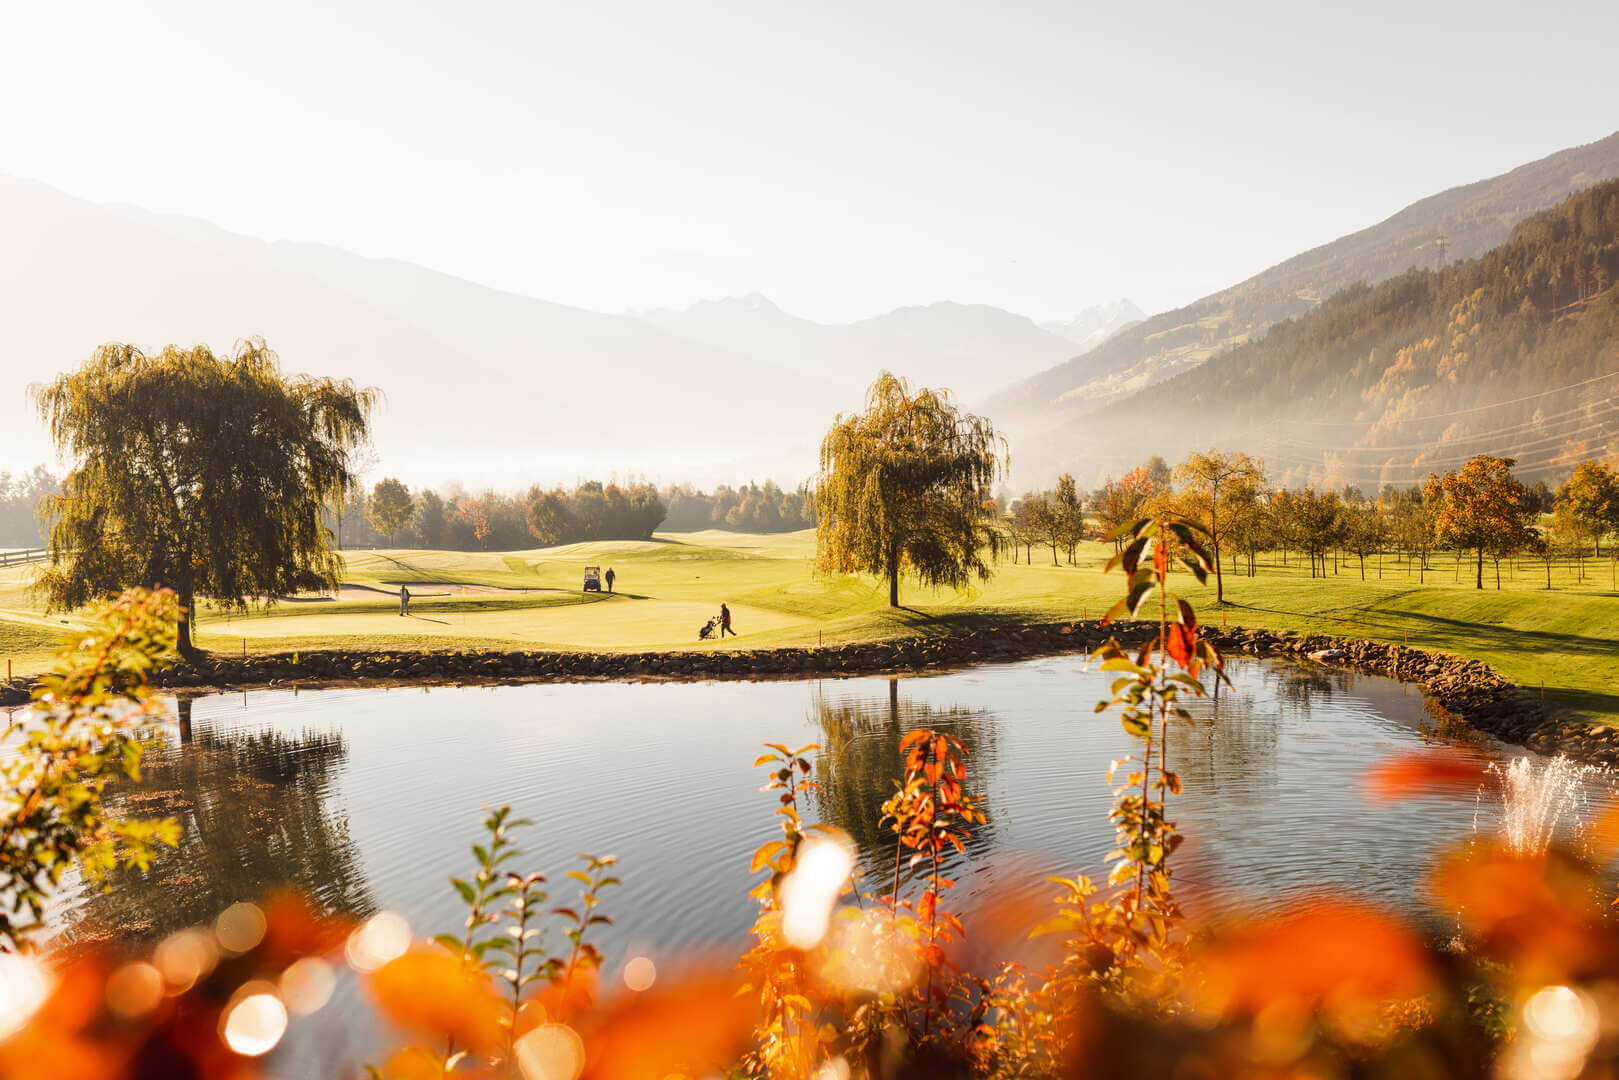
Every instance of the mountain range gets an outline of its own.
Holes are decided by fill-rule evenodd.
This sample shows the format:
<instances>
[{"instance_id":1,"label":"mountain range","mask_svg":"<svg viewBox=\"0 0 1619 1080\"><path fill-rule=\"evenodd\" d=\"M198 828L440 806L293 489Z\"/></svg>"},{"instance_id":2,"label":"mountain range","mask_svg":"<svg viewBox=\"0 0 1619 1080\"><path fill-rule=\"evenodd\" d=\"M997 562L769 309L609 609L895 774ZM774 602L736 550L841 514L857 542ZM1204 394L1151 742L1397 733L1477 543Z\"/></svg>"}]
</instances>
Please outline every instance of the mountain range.
<instances>
[{"instance_id":1,"label":"mountain range","mask_svg":"<svg viewBox=\"0 0 1619 1080\"><path fill-rule=\"evenodd\" d=\"M1335 293L1359 283L1376 284L1408 270L1473 258L1501 244L1517 223L1594 183L1619 176L1619 132L1601 140L1550 155L1496 177L1449 189L1411 204L1380 223L1302 253L1237 284L1178 309L1153 315L1111 336L1103 344L997 393L985 403L986 412L1011 434L1020 477L1044 483L1060 469L1091 476L1117 465L1117 454L1097 442L1088 415L1261 336L1270 326L1306 315Z\"/></svg>"},{"instance_id":2,"label":"mountain range","mask_svg":"<svg viewBox=\"0 0 1619 1080\"><path fill-rule=\"evenodd\" d=\"M876 370L885 367L973 398L1072 356L1074 342L1019 315L988 306L948 303L906 308L846 325L821 324L790 315L758 295L634 315L593 312L495 289L402 261L367 258L320 244L261 241L193 219L82 201L35 182L0 176L0 365L9 377L0 402L0 467L27 467L52 453L27 401L26 388L82 361L100 342L129 341L148 349L205 342L219 350L246 336L262 336L279 352L285 369L340 376L383 389L386 400L376 423L376 448L385 470L422 482L508 485L618 475L713 483L771 474L791 483L812 469L818 439L837 412L855 409ZM1107 316L1074 323L1105 334Z\"/></svg>"},{"instance_id":3,"label":"mountain range","mask_svg":"<svg viewBox=\"0 0 1619 1080\"><path fill-rule=\"evenodd\" d=\"M818 438L836 413L855 409L876 370L887 367L923 384L948 387L1010 435L1019 486L1044 483L1066 470L1089 482L1127 467L1139 444L1162 453L1239 435L1226 421L1239 415L1254 432L1301 420L1291 401L1364 392L1363 373L1388 364L1388 356L1358 354L1343 312L1363 312L1360 291L1423 268L1448 273L1504 243L1515 226L1582 189L1619 174L1619 134L1416 202L1376 225L1317 247L1188 306L1148 317L1124 299L1043 324L993 306L946 302L904 308L850 323L822 323L792 315L759 294L707 301L682 309L608 315L503 291L402 261L366 258L329 246L248 238L198 220L79 200L36 182L0 177L0 355L11 391L0 396L0 467L26 467L51 455L24 389L78 363L102 341L130 341L147 348L206 341L220 350L251 334L267 339L289 370L340 375L385 391L375 439L383 470L420 483L514 484L637 475L709 484L771 474L790 484L812 470ZM1543 374L1501 361L1465 393L1484 403L1506 385L1532 386ZM1419 408L1412 399L1351 410L1357 424L1391 423ZM1219 395L1187 392L1189 374L1218 372ZM1444 413L1442 387L1417 388L1426 408ZM1156 385L1168 379L1178 405L1158 410ZM1233 364L1256 366L1251 385ZM1570 275L1579 258L1563 253Z\"/></svg>"},{"instance_id":4,"label":"mountain range","mask_svg":"<svg viewBox=\"0 0 1619 1080\"><path fill-rule=\"evenodd\" d=\"M1619 195L1619 179L1591 186L1518 224L1503 243L1479 256L1434 269L1414 269L1374 286L1359 283L1339 291L1316 308L1161 384L1084 418L1085 437L1095 444L1174 457L1210 445L1256 452L1278 484L1352 485L1375 492L1382 484L1411 484L1484 453L1514 457L1520 477L1557 483L1579 460L1619 454Z\"/></svg>"}]
</instances>

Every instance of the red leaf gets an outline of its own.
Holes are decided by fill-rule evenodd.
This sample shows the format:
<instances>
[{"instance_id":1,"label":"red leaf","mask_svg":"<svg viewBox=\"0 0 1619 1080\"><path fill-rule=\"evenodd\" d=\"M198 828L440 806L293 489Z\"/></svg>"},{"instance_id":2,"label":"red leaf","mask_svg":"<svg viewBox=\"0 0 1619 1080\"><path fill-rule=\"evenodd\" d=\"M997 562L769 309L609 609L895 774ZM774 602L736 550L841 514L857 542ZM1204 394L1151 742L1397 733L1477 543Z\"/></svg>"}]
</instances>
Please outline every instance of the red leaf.
<instances>
[{"instance_id":1,"label":"red leaf","mask_svg":"<svg viewBox=\"0 0 1619 1080\"><path fill-rule=\"evenodd\" d=\"M1166 652L1183 668L1189 666L1195 650L1195 632L1183 623L1174 623L1169 625L1164 644Z\"/></svg>"}]
</instances>

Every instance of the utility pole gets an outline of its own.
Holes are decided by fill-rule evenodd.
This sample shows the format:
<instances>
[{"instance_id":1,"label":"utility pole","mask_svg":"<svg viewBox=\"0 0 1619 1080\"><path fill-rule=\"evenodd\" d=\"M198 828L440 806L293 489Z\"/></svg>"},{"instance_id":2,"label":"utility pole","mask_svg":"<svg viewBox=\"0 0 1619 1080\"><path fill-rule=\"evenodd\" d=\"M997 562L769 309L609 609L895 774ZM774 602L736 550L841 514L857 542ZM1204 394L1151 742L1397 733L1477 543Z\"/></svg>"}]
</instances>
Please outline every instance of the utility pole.
<instances>
[{"instance_id":1,"label":"utility pole","mask_svg":"<svg viewBox=\"0 0 1619 1080\"><path fill-rule=\"evenodd\" d=\"M1438 265L1441 269L1446 263L1446 247L1449 242L1441 229L1436 236L1435 243L1438 254Z\"/></svg>"}]
</instances>

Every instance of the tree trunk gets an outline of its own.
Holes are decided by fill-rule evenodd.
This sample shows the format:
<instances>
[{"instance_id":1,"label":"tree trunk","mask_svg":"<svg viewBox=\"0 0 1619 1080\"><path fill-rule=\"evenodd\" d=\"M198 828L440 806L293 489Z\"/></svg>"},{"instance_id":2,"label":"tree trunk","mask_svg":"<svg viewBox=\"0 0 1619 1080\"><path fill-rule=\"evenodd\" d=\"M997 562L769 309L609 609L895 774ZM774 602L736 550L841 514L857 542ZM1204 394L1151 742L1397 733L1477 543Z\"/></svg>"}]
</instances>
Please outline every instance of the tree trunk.
<instances>
[{"instance_id":1,"label":"tree trunk","mask_svg":"<svg viewBox=\"0 0 1619 1080\"><path fill-rule=\"evenodd\" d=\"M899 568L896 560L891 564L889 572L889 601L890 607L899 607Z\"/></svg>"},{"instance_id":2,"label":"tree trunk","mask_svg":"<svg viewBox=\"0 0 1619 1080\"><path fill-rule=\"evenodd\" d=\"M1484 550L1481 545L1477 550L1476 577L1476 588L1482 591L1482 577Z\"/></svg>"},{"instance_id":3,"label":"tree trunk","mask_svg":"<svg viewBox=\"0 0 1619 1080\"><path fill-rule=\"evenodd\" d=\"M199 652L192 642L192 630L195 619L195 599L194 586L188 582L180 585L177 590L177 596L180 609L177 626L176 648L181 657L190 658L196 656Z\"/></svg>"},{"instance_id":4,"label":"tree trunk","mask_svg":"<svg viewBox=\"0 0 1619 1080\"><path fill-rule=\"evenodd\" d=\"M1216 536L1213 541L1213 559L1217 582L1217 604L1223 603L1223 585L1222 560L1218 538Z\"/></svg>"}]
</instances>

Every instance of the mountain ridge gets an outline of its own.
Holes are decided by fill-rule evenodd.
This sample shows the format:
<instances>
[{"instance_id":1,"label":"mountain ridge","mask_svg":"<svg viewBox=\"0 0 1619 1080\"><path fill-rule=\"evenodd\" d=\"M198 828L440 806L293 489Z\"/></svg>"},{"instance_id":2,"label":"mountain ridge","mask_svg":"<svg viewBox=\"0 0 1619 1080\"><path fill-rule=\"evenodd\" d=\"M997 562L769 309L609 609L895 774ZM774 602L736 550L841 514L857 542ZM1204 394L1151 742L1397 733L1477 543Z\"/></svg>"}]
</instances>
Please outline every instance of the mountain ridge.
<instances>
[{"instance_id":1,"label":"mountain ridge","mask_svg":"<svg viewBox=\"0 0 1619 1080\"><path fill-rule=\"evenodd\" d=\"M1517 224L1504 242L1478 256L1431 270L1414 269L1374 286L1360 282L1338 292L1303 317L1281 321L1257 339L1086 417L1089 438L1122 449L1144 430L1152 432L1152 450L1171 457L1210 446L1253 453L1267 461L1274 482L1370 488L1419 482L1430 472L1452 469L1479 452L1516 457L1521 476L1554 482L1580 459L1619 454L1619 248L1619 179L1592 185Z\"/></svg>"},{"instance_id":2,"label":"mountain ridge","mask_svg":"<svg viewBox=\"0 0 1619 1080\"><path fill-rule=\"evenodd\" d=\"M1071 430L1081 417L1243 344L1285 319L1301 317L1339 290L1361 281L1378 284L1425 260L1438 262L1437 235L1445 233L1447 259L1472 258L1502 243L1515 224L1593 183L1619 176L1619 131L1600 139L1554 153L1495 176L1457 185L1410 203L1377 223L1306 250L1225 289L1122 330L1097 347L1027 379L1010 384L986 400L986 408L1016 434L1016 441L1033 450L1034 473L1043 476L1075 453Z\"/></svg>"},{"instance_id":3,"label":"mountain ridge","mask_svg":"<svg viewBox=\"0 0 1619 1080\"><path fill-rule=\"evenodd\" d=\"M813 468L814 446L836 413L855 408L878 367L889 367L922 382L939 384L976 370L988 381L1009 365L1037 371L1065 353L1067 345L1021 316L980 305L947 305L873 315L849 332L789 316L758 293L740 298L759 320L794 320L797 329L830 335L799 350L727 347L655 319L593 311L486 285L399 258L365 256L325 243L248 237L198 218L78 199L37 181L0 175L0 317L9 329L0 356L25 386L78 364L103 341L130 341L146 348L207 342L218 351L249 335L264 336L288 370L332 374L384 389L388 404L377 419L377 446L388 471L436 483L453 478L503 485L641 473L716 484L769 473L791 483ZM52 455L42 430L21 393L0 402L7 466L25 468Z\"/></svg>"}]
</instances>

